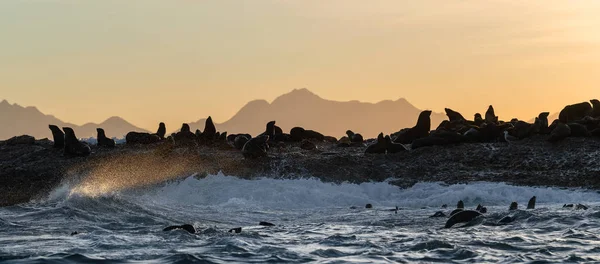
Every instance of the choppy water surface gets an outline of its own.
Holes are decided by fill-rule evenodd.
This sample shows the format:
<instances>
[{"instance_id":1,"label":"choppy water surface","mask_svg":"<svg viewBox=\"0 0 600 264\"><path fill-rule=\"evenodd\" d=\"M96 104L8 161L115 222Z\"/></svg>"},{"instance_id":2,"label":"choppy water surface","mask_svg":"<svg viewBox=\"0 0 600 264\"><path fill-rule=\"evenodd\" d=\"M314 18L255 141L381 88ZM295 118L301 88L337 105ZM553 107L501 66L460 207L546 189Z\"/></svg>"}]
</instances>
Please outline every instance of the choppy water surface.
<instances>
[{"instance_id":1,"label":"choppy water surface","mask_svg":"<svg viewBox=\"0 0 600 264\"><path fill-rule=\"evenodd\" d=\"M312 179L286 180L263 179L250 181L221 175L215 175L202 179L191 177L157 187L100 194L74 186L64 186L54 191L50 198L33 203L0 209L0 260L21 263L42 262L90 262L111 260L117 262L172 262L185 263L194 261L217 262L410 262L532 262L539 261L562 262L581 262L600 261L600 203L600 194L593 192L547 188L518 187L495 183L444 186L436 183L422 183L404 190L386 183L350 184L335 185ZM448 204L447 214L461 198L469 208L480 203L486 205L489 211L482 223L462 228L442 229L447 218L428 218L444 204ZM523 208L532 195L537 195L538 209L509 213L518 219L509 225L495 225L497 221L508 214L508 203L516 200ZM191 222L199 231L196 235L182 231L162 232L163 227ZM590 206L589 210L563 209L563 203L582 203ZM233 234L226 231L235 227L244 227L241 234ZM259 220L275 223L275 227L258 226ZM396 206L402 209L397 213L387 210ZM366 202L374 205L373 209L363 209Z\"/></svg>"}]
</instances>

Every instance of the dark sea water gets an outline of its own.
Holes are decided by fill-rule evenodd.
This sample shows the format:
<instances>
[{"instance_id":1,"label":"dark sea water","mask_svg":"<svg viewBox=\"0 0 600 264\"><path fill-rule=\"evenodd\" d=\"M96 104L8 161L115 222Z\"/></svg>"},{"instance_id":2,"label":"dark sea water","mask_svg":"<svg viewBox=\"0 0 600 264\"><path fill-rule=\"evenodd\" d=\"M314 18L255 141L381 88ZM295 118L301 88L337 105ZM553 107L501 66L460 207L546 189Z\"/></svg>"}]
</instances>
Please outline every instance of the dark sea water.
<instances>
[{"instance_id":1,"label":"dark sea water","mask_svg":"<svg viewBox=\"0 0 600 264\"><path fill-rule=\"evenodd\" d=\"M191 177L158 186L116 191L107 186L96 186L92 184L64 185L57 189L46 199L18 206L0 208L0 261L12 263L94 263L98 262L181 263L197 262L218 263L286 262L367 263L400 262L500 262L505 263L600 262L600 193L552 188L519 187L498 183L478 183L448 186L436 183L421 183L405 190L385 183L346 184L336 185L313 179L283 180L268 179L248 180L220 175L213 175L202 179ZM438 210L449 213L461 198L470 209L481 203L489 208L486 216L464 227L443 229L447 218L428 218ZM516 200L523 210L532 195L537 195L537 209L508 212L509 203ZM181 230L163 232L163 227L185 223L193 224L199 232L193 235ZM577 210L561 207L565 203L582 203L589 206L589 210ZM495 224L507 214L517 219L506 226ZM275 227L258 226L259 221L273 222ZM243 227L240 234L226 232L233 227ZM373 209L364 209L366 203L373 203ZM440 209L441 204L448 204L448 209ZM397 213L389 209L400 207Z\"/></svg>"}]
</instances>

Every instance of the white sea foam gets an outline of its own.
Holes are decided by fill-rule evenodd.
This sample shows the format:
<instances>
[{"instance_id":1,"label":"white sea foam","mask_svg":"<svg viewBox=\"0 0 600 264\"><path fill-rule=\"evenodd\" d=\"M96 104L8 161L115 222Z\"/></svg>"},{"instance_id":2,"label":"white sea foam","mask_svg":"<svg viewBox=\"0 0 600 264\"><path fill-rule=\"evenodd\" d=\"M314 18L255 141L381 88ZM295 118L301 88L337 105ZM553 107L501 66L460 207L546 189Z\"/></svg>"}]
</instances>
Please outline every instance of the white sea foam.
<instances>
[{"instance_id":1,"label":"white sea foam","mask_svg":"<svg viewBox=\"0 0 600 264\"><path fill-rule=\"evenodd\" d=\"M515 186L503 183L480 182L467 184L446 185L439 183L419 183L407 189L402 189L384 182L355 184L347 183L338 184L321 182L317 179L288 179L284 180L268 178L249 180L218 174L201 178L189 177L181 181L170 183L145 193L139 198L158 203L173 203L192 204L202 206L237 207L283 209L343 207L371 203L377 206L395 206L415 208L427 206L438 207L443 204L453 206L459 200L463 200L467 206L473 206L479 203L489 206L500 205L507 205L514 201L524 205L533 195L537 196L537 204L588 203L600 201L600 193L578 189L566 189L547 187L537 187Z\"/></svg>"}]
</instances>

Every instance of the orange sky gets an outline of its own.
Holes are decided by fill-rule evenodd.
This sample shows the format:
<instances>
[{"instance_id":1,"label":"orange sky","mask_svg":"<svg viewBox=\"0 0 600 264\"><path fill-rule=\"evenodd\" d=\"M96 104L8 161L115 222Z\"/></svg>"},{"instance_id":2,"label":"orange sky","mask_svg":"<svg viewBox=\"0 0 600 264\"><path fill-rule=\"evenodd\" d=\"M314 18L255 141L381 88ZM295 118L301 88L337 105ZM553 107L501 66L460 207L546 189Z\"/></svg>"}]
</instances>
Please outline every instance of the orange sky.
<instances>
[{"instance_id":1,"label":"orange sky","mask_svg":"<svg viewBox=\"0 0 600 264\"><path fill-rule=\"evenodd\" d=\"M224 122L247 102L254 99L270 100L295 88L305 87L325 98L335 100L356 100L372 102L403 97L419 107L441 112L444 107L451 107L470 117L475 112L482 112L492 103L502 119L516 118L529 119L542 111L558 111L563 105L600 97L600 1L575 1L537 0L532 1L454 0L385 1L319 0L194 1L116 0L88 1L64 0L29 0L25 1L0 1L0 98L24 105L32 105L65 121L81 124L89 121L100 122L111 116L118 115L139 126L153 130L159 121L175 124L193 121L211 114L216 122Z\"/></svg>"}]
</instances>

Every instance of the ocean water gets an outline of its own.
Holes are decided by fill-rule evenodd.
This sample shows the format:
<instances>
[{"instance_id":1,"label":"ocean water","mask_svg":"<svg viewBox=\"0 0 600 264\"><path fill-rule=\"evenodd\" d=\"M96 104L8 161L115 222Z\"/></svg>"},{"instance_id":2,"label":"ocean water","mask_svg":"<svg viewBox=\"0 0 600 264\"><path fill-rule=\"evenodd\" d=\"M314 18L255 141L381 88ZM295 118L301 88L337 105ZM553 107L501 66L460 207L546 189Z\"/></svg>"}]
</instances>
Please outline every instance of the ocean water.
<instances>
[{"instance_id":1,"label":"ocean water","mask_svg":"<svg viewBox=\"0 0 600 264\"><path fill-rule=\"evenodd\" d=\"M53 191L49 197L23 205L0 208L0 261L12 263L93 263L99 262L180 263L196 262L217 263L285 262L368 263L401 262L526 262L533 263L556 262L600 262L600 194L583 190L513 186L501 183L478 183L451 185L436 183L420 183L408 189L401 189L388 183L338 184L324 183L316 179L279 180L269 179L246 180L219 174L200 178L192 176L154 186L113 191L109 189L93 190L93 184L66 183ZM489 208L486 216L464 227L443 229L447 218L429 218L437 211L450 212L461 198L469 209L481 204ZM537 196L537 209L508 212L509 203L516 200L523 209L532 195ZM198 232L194 235L181 230L165 232L162 228L186 223L194 225ZM575 210L562 207L564 203L581 203L589 206L589 210ZM517 219L510 224L498 225L498 221L509 214ZM242 227L242 233L228 233L229 228ZM277 225L271 227L259 226L261 220ZM364 208L367 203L373 204L372 210ZM447 203L448 209L439 208Z\"/></svg>"}]
</instances>

